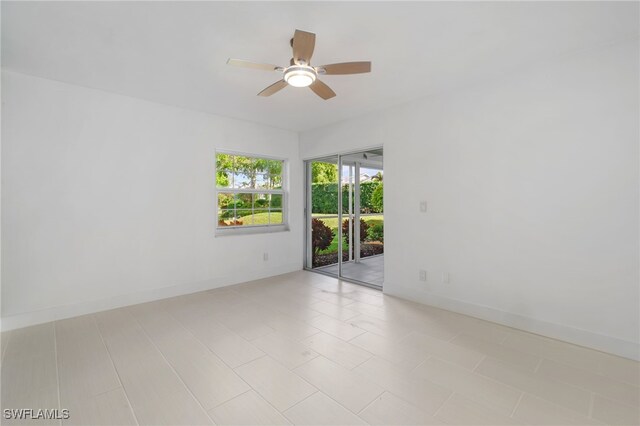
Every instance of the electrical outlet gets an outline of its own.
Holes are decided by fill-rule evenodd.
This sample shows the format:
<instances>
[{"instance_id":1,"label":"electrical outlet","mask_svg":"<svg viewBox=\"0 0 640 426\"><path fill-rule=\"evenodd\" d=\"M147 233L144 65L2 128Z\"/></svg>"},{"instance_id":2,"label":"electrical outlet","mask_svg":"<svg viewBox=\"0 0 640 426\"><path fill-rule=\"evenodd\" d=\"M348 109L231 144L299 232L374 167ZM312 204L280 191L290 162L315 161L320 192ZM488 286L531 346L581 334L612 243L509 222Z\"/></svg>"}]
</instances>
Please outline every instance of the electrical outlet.
<instances>
[{"instance_id":1,"label":"electrical outlet","mask_svg":"<svg viewBox=\"0 0 640 426\"><path fill-rule=\"evenodd\" d=\"M263 255L263 261L267 261L269 260L269 256L268 252L264 252Z\"/></svg>"},{"instance_id":2,"label":"electrical outlet","mask_svg":"<svg viewBox=\"0 0 640 426\"><path fill-rule=\"evenodd\" d=\"M426 270L419 270L419 280L425 282L427 281L427 274Z\"/></svg>"},{"instance_id":3,"label":"electrical outlet","mask_svg":"<svg viewBox=\"0 0 640 426\"><path fill-rule=\"evenodd\" d=\"M445 284L449 284L450 282L450 276L448 272L443 272L442 275L442 283Z\"/></svg>"},{"instance_id":4,"label":"electrical outlet","mask_svg":"<svg viewBox=\"0 0 640 426\"><path fill-rule=\"evenodd\" d=\"M421 201L420 204L420 212L424 213L425 212L427 211L427 201Z\"/></svg>"}]
</instances>

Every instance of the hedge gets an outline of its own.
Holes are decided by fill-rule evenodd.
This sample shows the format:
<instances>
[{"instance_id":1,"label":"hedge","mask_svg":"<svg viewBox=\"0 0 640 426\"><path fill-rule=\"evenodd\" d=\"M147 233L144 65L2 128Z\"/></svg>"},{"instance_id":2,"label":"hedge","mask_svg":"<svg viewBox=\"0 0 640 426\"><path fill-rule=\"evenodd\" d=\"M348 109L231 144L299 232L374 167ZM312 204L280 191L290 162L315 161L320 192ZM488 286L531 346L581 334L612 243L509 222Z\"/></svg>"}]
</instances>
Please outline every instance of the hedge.
<instances>
[{"instance_id":1,"label":"hedge","mask_svg":"<svg viewBox=\"0 0 640 426\"><path fill-rule=\"evenodd\" d=\"M329 214L337 214L337 201L338 183L314 183L312 186L312 213ZM372 197L374 190L383 183L376 181L368 181L360 184L360 195L361 211L369 213L381 213L381 210L373 206ZM343 213L348 213L348 184L343 185Z\"/></svg>"}]
</instances>

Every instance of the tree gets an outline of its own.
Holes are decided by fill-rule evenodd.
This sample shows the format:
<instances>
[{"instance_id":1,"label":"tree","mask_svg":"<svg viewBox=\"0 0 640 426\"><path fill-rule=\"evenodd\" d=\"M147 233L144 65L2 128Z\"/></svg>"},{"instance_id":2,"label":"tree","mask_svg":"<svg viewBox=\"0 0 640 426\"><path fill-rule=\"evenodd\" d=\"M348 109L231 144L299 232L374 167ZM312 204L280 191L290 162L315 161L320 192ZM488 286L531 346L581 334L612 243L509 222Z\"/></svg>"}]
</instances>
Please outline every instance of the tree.
<instances>
[{"instance_id":1,"label":"tree","mask_svg":"<svg viewBox=\"0 0 640 426\"><path fill-rule=\"evenodd\" d=\"M371 204L373 208L374 208L376 212L383 212L383 208L384 203L383 202L384 198L383 191L383 183L381 180L380 183L374 190L371 197Z\"/></svg>"},{"instance_id":2,"label":"tree","mask_svg":"<svg viewBox=\"0 0 640 426\"><path fill-rule=\"evenodd\" d=\"M374 181L382 182L383 180L383 175L382 171L378 171L374 176L372 176L371 180Z\"/></svg>"},{"instance_id":3,"label":"tree","mask_svg":"<svg viewBox=\"0 0 640 426\"><path fill-rule=\"evenodd\" d=\"M338 178L338 170L337 165L329 163L317 162L312 162L312 183L333 183L337 182Z\"/></svg>"}]
</instances>

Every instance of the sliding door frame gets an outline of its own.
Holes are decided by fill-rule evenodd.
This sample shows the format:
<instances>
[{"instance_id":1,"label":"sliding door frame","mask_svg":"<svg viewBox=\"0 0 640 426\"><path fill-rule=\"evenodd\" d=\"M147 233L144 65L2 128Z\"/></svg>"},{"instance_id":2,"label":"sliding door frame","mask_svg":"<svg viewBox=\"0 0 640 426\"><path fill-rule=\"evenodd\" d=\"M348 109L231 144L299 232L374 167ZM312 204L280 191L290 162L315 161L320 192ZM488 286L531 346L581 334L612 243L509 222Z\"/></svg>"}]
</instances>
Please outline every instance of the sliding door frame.
<instances>
[{"instance_id":1,"label":"sliding door frame","mask_svg":"<svg viewBox=\"0 0 640 426\"><path fill-rule=\"evenodd\" d=\"M334 154L308 158L303 160L303 165L305 173L304 192L304 211L303 215L305 231L304 236L304 270L311 271L349 282L379 290L382 290L382 286L377 285L351 278L342 276L342 255L343 237L342 227L343 213L342 160L344 156L355 154L370 150L375 150L380 149L384 151L384 146L373 146L375 147L364 148L356 150L352 150ZM312 174L311 163L329 159L337 158L338 168L338 275L327 272L317 268L313 268L312 261L313 254L311 245L312 237L312 228L311 224L312 214ZM354 217L360 217L360 197L359 178L360 164L356 163L354 169ZM359 260L360 256L359 226L353 225L354 231L352 241L354 252L354 261ZM356 248L359 250L356 255ZM357 243L353 242L357 239Z\"/></svg>"}]
</instances>

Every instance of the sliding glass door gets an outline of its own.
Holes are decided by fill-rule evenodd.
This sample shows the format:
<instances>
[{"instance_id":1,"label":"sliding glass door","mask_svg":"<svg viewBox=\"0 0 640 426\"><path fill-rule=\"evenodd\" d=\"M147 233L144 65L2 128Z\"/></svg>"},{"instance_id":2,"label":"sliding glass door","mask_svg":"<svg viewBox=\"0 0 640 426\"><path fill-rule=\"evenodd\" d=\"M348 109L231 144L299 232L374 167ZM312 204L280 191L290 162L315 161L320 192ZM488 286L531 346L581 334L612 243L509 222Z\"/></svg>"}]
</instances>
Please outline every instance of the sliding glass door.
<instances>
[{"instance_id":1,"label":"sliding glass door","mask_svg":"<svg viewBox=\"0 0 640 426\"><path fill-rule=\"evenodd\" d=\"M383 259L384 245L383 182L383 149L375 149L344 155L338 155L307 161L306 166L307 177L305 214L307 227L305 268L370 286L381 287L384 279Z\"/></svg>"}]
</instances>

